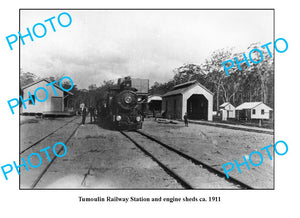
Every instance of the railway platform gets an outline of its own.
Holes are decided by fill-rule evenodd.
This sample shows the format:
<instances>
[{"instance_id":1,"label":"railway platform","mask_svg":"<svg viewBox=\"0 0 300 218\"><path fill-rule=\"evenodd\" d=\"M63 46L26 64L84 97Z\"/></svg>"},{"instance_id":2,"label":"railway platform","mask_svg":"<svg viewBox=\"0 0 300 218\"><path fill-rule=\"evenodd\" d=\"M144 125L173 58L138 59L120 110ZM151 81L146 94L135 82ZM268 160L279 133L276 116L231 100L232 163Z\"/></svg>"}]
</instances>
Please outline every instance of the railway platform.
<instances>
[{"instance_id":1,"label":"railway platform","mask_svg":"<svg viewBox=\"0 0 300 218\"><path fill-rule=\"evenodd\" d=\"M189 123L197 124L201 125L205 125L217 127L226 128L230 129L241 130L245 131L252 132L264 133L273 135L274 134L274 130L272 129L263 128L247 126L243 125L233 124L229 124L216 122L200 120L189 120ZM181 122L183 122L182 120Z\"/></svg>"}]
</instances>

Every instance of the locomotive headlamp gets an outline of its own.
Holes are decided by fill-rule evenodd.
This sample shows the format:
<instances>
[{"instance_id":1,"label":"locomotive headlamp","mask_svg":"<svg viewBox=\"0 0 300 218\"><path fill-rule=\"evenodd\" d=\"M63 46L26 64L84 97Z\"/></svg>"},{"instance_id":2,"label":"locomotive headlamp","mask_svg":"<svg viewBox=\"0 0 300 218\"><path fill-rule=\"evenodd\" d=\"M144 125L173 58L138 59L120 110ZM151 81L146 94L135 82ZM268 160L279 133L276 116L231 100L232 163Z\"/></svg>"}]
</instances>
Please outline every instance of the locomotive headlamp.
<instances>
[{"instance_id":1,"label":"locomotive headlamp","mask_svg":"<svg viewBox=\"0 0 300 218\"><path fill-rule=\"evenodd\" d=\"M121 120L121 116L119 115L117 115L116 118L117 121L120 121Z\"/></svg>"},{"instance_id":2,"label":"locomotive headlamp","mask_svg":"<svg viewBox=\"0 0 300 218\"><path fill-rule=\"evenodd\" d=\"M140 122L141 121L141 117L139 116L137 116L136 119L137 122Z\"/></svg>"},{"instance_id":3,"label":"locomotive headlamp","mask_svg":"<svg viewBox=\"0 0 300 218\"><path fill-rule=\"evenodd\" d=\"M131 103L132 101L132 97L130 96L126 96L125 99L124 99L127 104Z\"/></svg>"}]
</instances>

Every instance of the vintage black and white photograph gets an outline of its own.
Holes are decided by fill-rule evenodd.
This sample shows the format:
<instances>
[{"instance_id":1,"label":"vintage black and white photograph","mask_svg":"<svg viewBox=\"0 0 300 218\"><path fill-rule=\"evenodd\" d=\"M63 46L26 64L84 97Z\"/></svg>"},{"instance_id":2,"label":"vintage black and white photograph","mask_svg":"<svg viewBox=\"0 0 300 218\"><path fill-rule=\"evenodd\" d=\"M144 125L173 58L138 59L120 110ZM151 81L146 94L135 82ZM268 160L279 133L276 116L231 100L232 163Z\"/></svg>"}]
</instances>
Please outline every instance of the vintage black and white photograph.
<instances>
[{"instance_id":1,"label":"vintage black and white photograph","mask_svg":"<svg viewBox=\"0 0 300 218\"><path fill-rule=\"evenodd\" d=\"M274 142L274 56L276 52L274 45L274 10L270 9L192 9L117 9L64 10L20 9L20 15L20 92L19 107L12 101L12 112L20 112L20 165L19 189L103 189L113 190L134 189L161 189L165 190L196 189L223 190L274 189L274 165L275 153L273 148ZM284 40L278 40L278 49L283 50Z\"/></svg>"}]
</instances>

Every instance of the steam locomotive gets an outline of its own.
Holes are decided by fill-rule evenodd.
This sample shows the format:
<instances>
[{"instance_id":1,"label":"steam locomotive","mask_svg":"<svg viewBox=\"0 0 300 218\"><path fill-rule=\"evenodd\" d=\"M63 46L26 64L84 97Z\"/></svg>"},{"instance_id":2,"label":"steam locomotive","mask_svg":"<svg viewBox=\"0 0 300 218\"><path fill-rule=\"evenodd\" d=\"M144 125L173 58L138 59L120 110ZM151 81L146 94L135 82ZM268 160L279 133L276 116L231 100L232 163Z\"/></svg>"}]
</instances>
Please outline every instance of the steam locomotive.
<instances>
[{"instance_id":1,"label":"steam locomotive","mask_svg":"<svg viewBox=\"0 0 300 218\"><path fill-rule=\"evenodd\" d=\"M142 127L143 120L142 103L145 99L137 94L137 89L132 87L132 81L130 77L126 77L118 80L118 84L109 88L106 100L105 101L101 110L101 115L103 124L107 127L111 129L126 130L132 130L141 129Z\"/></svg>"}]
</instances>

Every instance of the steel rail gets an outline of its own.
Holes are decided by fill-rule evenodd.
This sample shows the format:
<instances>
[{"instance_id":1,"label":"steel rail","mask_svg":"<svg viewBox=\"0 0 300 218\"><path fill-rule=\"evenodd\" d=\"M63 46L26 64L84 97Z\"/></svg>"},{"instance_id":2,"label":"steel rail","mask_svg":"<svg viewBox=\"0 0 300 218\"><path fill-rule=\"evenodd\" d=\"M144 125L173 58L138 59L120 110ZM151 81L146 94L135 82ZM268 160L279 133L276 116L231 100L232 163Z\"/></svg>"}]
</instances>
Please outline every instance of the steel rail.
<instances>
[{"instance_id":1,"label":"steel rail","mask_svg":"<svg viewBox=\"0 0 300 218\"><path fill-rule=\"evenodd\" d=\"M34 189L41 179L45 174L50 167L57 157L58 156L54 155L53 159L52 159L41 173L36 179L33 183L31 187L33 189ZM79 127L80 125L79 123L78 125L75 129L67 139L64 143L66 145L75 133ZM57 153L58 155L62 151L64 147L62 147Z\"/></svg>"},{"instance_id":2,"label":"steel rail","mask_svg":"<svg viewBox=\"0 0 300 218\"><path fill-rule=\"evenodd\" d=\"M227 178L225 173L214 168L208 165L203 162L198 160L193 157L189 156L189 155L182 152L164 143L150 135L141 131L138 130L134 131L159 144L165 148L171 151L172 151L186 159L191 161L192 162L196 165L200 165L204 168L213 173L214 173L220 177L224 178L228 181L232 183L236 184L240 186L244 189L254 189L254 188L232 177Z\"/></svg>"},{"instance_id":3,"label":"steel rail","mask_svg":"<svg viewBox=\"0 0 300 218\"><path fill-rule=\"evenodd\" d=\"M20 154L24 154L23 153L31 148L44 140L55 133L56 132L70 123L76 119L77 119L77 117L75 118L70 121L69 121L60 127L56 129L47 135L38 140L32 144L22 151L21 150Z\"/></svg>"},{"instance_id":4,"label":"steel rail","mask_svg":"<svg viewBox=\"0 0 300 218\"><path fill-rule=\"evenodd\" d=\"M119 132L132 142L144 153L148 156L161 167L164 171L178 182L183 188L188 189L195 189L192 185L183 178L163 164L163 163L156 158L149 152L137 143L134 139L124 132L122 131Z\"/></svg>"}]
</instances>

